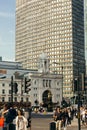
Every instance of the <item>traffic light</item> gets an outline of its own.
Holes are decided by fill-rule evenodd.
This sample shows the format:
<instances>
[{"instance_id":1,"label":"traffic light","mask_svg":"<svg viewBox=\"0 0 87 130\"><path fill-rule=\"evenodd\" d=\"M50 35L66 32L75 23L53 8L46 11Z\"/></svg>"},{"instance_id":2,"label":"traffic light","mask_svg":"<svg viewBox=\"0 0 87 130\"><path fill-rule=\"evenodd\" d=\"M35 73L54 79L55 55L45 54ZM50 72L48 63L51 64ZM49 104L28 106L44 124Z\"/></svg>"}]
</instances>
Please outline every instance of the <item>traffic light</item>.
<instances>
[{"instance_id":1,"label":"traffic light","mask_svg":"<svg viewBox=\"0 0 87 130\"><path fill-rule=\"evenodd\" d=\"M30 85L31 87L31 79L29 79L25 77L24 82L24 92L27 93L31 90Z\"/></svg>"},{"instance_id":2,"label":"traffic light","mask_svg":"<svg viewBox=\"0 0 87 130\"><path fill-rule=\"evenodd\" d=\"M13 86L13 90L16 95L18 91L18 84L15 82Z\"/></svg>"}]
</instances>

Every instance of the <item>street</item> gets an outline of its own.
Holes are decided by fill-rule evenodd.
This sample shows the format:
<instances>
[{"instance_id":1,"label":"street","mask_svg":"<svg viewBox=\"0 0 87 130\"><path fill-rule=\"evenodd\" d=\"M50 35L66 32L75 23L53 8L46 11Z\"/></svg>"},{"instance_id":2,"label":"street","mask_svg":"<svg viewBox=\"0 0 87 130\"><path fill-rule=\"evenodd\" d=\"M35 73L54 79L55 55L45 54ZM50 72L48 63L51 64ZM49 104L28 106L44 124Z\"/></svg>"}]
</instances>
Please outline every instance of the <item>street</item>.
<instances>
[{"instance_id":1,"label":"street","mask_svg":"<svg viewBox=\"0 0 87 130\"><path fill-rule=\"evenodd\" d=\"M53 120L51 115L49 118L47 114L47 118L44 114L44 117L43 114L41 118L40 114L38 119L38 114L36 117L35 115L32 119L32 130L50 130L50 122L54 121ZM78 130L78 120L76 117L72 122L71 126L68 126L66 130L72 130L70 129L74 130ZM83 126L81 126L81 130L87 130L87 127ZM64 128L61 129L64 130Z\"/></svg>"},{"instance_id":2,"label":"street","mask_svg":"<svg viewBox=\"0 0 87 130\"><path fill-rule=\"evenodd\" d=\"M50 130L50 123L53 121L52 114L33 114L32 117L31 126L31 130ZM78 130L78 120L79 119L75 118L74 119L72 122L71 126L67 126L66 130ZM80 130L85 130L87 130L87 126L81 126L81 129ZM63 130L64 130L64 128L60 129ZM2 128L0 128L0 130L2 130ZM27 129L29 130L29 128Z\"/></svg>"},{"instance_id":3,"label":"street","mask_svg":"<svg viewBox=\"0 0 87 130\"><path fill-rule=\"evenodd\" d=\"M49 130L49 124L52 120L53 119L40 118L33 118L32 121L32 130Z\"/></svg>"},{"instance_id":4,"label":"street","mask_svg":"<svg viewBox=\"0 0 87 130\"><path fill-rule=\"evenodd\" d=\"M32 130L49 130L49 125L52 120L53 122L52 115L53 114L35 114L35 112L32 116Z\"/></svg>"}]
</instances>

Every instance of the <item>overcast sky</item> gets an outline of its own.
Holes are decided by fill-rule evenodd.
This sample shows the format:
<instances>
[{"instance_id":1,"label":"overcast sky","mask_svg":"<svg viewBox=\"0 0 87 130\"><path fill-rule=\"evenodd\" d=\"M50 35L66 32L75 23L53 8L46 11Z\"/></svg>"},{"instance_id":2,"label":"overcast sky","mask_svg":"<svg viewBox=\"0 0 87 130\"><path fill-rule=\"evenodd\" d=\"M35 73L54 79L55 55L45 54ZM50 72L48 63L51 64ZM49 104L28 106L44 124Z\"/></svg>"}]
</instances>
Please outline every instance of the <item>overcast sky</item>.
<instances>
[{"instance_id":1,"label":"overcast sky","mask_svg":"<svg viewBox=\"0 0 87 130\"><path fill-rule=\"evenodd\" d=\"M14 61L15 57L15 5L16 7L15 3L16 3L15 1L17 0L0 0L0 56L2 56L3 61L8 61L6 60L13 61Z\"/></svg>"}]
</instances>

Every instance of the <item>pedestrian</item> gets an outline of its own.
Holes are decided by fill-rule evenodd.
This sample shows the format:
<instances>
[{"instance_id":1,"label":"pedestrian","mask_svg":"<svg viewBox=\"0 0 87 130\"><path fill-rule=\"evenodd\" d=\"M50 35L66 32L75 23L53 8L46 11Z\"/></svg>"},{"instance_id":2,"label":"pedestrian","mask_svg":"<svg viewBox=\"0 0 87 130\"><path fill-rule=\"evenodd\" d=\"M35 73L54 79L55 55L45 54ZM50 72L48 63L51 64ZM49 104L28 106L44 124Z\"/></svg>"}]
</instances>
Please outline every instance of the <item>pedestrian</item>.
<instances>
[{"instance_id":1,"label":"pedestrian","mask_svg":"<svg viewBox=\"0 0 87 130\"><path fill-rule=\"evenodd\" d=\"M31 130L31 115L32 112L31 103L26 103L25 108L25 110L24 115L28 122L27 128L30 128L30 130Z\"/></svg>"},{"instance_id":2,"label":"pedestrian","mask_svg":"<svg viewBox=\"0 0 87 130\"><path fill-rule=\"evenodd\" d=\"M57 123L58 130L61 130L62 117L62 113L59 106L58 106L55 111L53 115L54 120L58 122Z\"/></svg>"},{"instance_id":3,"label":"pedestrian","mask_svg":"<svg viewBox=\"0 0 87 130\"><path fill-rule=\"evenodd\" d=\"M3 128L7 128L8 123L7 125L5 118L7 117L6 116L6 115L9 109L8 104L4 104L4 106L1 113L1 117L3 117L4 119L4 125L2 129L3 130L5 129Z\"/></svg>"},{"instance_id":4,"label":"pedestrian","mask_svg":"<svg viewBox=\"0 0 87 130\"><path fill-rule=\"evenodd\" d=\"M3 110L2 115L4 118L5 119L4 126L3 130L8 127L9 129L10 130L15 130L15 125L13 124L13 120L16 118L17 114L16 109L15 111L13 103L8 103L4 105L4 109Z\"/></svg>"},{"instance_id":5,"label":"pedestrian","mask_svg":"<svg viewBox=\"0 0 87 130\"><path fill-rule=\"evenodd\" d=\"M85 124L87 127L87 109L85 112Z\"/></svg>"},{"instance_id":6,"label":"pedestrian","mask_svg":"<svg viewBox=\"0 0 87 130\"><path fill-rule=\"evenodd\" d=\"M68 113L68 118L67 123L70 127L71 125L71 120L72 118L71 113L71 109L69 108L67 109Z\"/></svg>"},{"instance_id":7,"label":"pedestrian","mask_svg":"<svg viewBox=\"0 0 87 130\"><path fill-rule=\"evenodd\" d=\"M69 117L67 108L64 108L64 110L62 114L63 121L63 125L64 129L65 130L67 129L67 124Z\"/></svg>"},{"instance_id":8,"label":"pedestrian","mask_svg":"<svg viewBox=\"0 0 87 130\"><path fill-rule=\"evenodd\" d=\"M24 110L20 109L18 111L18 116L16 118L16 130L27 130L27 124L28 124L27 120L24 116L23 111Z\"/></svg>"},{"instance_id":9,"label":"pedestrian","mask_svg":"<svg viewBox=\"0 0 87 130\"><path fill-rule=\"evenodd\" d=\"M72 106L71 109L71 120L73 120L75 115L76 110L77 109Z\"/></svg>"},{"instance_id":10,"label":"pedestrian","mask_svg":"<svg viewBox=\"0 0 87 130\"><path fill-rule=\"evenodd\" d=\"M84 127L85 123L85 109L83 109L83 111L81 113L81 118L82 124Z\"/></svg>"}]
</instances>

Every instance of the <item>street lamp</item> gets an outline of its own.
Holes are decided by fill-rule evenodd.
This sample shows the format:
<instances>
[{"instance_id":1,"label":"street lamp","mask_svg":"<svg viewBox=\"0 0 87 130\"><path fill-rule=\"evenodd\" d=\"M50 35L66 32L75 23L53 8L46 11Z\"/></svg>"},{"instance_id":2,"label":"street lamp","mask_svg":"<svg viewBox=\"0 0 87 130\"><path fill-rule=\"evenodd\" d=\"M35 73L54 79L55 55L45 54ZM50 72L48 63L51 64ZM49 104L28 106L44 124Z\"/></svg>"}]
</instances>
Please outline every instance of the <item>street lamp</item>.
<instances>
[{"instance_id":1,"label":"street lamp","mask_svg":"<svg viewBox=\"0 0 87 130\"><path fill-rule=\"evenodd\" d=\"M77 84L76 85L77 89L78 101L78 130L81 130L80 119L80 96L79 83L79 74L76 79L75 77L75 80L77 80Z\"/></svg>"},{"instance_id":2,"label":"street lamp","mask_svg":"<svg viewBox=\"0 0 87 130\"><path fill-rule=\"evenodd\" d=\"M78 86L78 130L80 130L81 127L80 122L80 95L79 88L79 84Z\"/></svg>"},{"instance_id":3,"label":"street lamp","mask_svg":"<svg viewBox=\"0 0 87 130\"><path fill-rule=\"evenodd\" d=\"M11 76L11 102L13 102L13 76Z\"/></svg>"}]
</instances>

